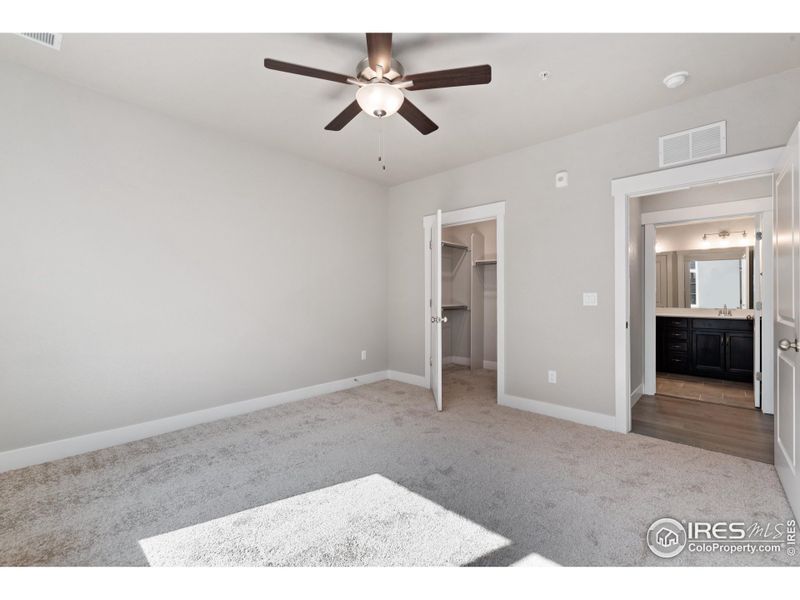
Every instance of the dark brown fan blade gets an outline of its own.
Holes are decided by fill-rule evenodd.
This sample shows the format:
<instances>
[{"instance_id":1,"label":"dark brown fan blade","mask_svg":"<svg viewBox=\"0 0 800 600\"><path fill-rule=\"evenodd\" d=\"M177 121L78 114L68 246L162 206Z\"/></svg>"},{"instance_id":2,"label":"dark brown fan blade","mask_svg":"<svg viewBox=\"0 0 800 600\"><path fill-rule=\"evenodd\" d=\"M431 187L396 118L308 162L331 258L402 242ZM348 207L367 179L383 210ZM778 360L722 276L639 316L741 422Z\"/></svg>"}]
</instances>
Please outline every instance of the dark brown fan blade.
<instances>
[{"instance_id":1,"label":"dark brown fan blade","mask_svg":"<svg viewBox=\"0 0 800 600\"><path fill-rule=\"evenodd\" d=\"M481 65L478 66L459 68L407 75L403 78L406 80L411 80L414 84L407 88L409 90L418 90L487 84L491 82L491 65Z\"/></svg>"},{"instance_id":2,"label":"dark brown fan blade","mask_svg":"<svg viewBox=\"0 0 800 600\"><path fill-rule=\"evenodd\" d=\"M366 33L368 55L370 66L373 70L377 70L377 65L382 65L384 72L388 72L391 68L392 33Z\"/></svg>"},{"instance_id":3,"label":"dark brown fan blade","mask_svg":"<svg viewBox=\"0 0 800 600\"><path fill-rule=\"evenodd\" d=\"M402 116L419 131L424 135L427 135L438 129L438 126L421 111L406 97L398 112Z\"/></svg>"},{"instance_id":4,"label":"dark brown fan blade","mask_svg":"<svg viewBox=\"0 0 800 600\"><path fill-rule=\"evenodd\" d=\"M354 101L349 105L327 125L325 127L326 130L333 131L339 131L361 112L361 109L356 100Z\"/></svg>"},{"instance_id":5,"label":"dark brown fan blade","mask_svg":"<svg viewBox=\"0 0 800 600\"><path fill-rule=\"evenodd\" d=\"M310 77L328 80L344 84L348 84L348 76L336 73L295 64L268 58L264 58L264 66L269 69Z\"/></svg>"}]
</instances>

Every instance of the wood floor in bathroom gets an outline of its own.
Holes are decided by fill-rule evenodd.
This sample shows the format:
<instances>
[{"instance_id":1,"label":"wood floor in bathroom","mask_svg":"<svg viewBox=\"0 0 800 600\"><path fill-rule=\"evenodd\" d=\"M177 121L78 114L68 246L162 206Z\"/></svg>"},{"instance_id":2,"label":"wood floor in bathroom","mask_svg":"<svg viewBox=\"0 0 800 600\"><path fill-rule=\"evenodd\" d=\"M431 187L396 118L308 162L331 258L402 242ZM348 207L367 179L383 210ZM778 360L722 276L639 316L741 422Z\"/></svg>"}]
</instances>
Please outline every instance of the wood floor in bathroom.
<instances>
[{"instance_id":1,"label":"wood floor in bathroom","mask_svg":"<svg viewBox=\"0 0 800 600\"><path fill-rule=\"evenodd\" d=\"M643 396L632 409L632 432L772 464L773 460L773 416L764 414L754 406L752 385L748 384L679 375L659 373L657 377L657 394L653 396Z\"/></svg>"},{"instance_id":2,"label":"wood floor in bathroom","mask_svg":"<svg viewBox=\"0 0 800 600\"><path fill-rule=\"evenodd\" d=\"M656 393L660 395L669 396L742 408L755 409L753 383L720 380L686 375L663 373L658 373L656 379Z\"/></svg>"}]
</instances>

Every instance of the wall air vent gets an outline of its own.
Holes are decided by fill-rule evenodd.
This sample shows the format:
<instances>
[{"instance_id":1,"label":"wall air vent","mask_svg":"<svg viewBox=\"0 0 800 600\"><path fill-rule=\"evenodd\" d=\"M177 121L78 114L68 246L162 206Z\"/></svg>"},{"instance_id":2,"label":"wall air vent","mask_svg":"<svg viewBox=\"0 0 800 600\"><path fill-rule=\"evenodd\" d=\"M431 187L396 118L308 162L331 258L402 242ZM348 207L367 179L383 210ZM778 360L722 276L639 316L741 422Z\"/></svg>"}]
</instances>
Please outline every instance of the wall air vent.
<instances>
[{"instance_id":1,"label":"wall air vent","mask_svg":"<svg viewBox=\"0 0 800 600\"><path fill-rule=\"evenodd\" d=\"M726 120L711 124L659 137L659 166L663 168L724 155L726 154Z\"/></svg>"},{"instance_id":2,"label":"wall air vent","mask_svg":"<svg viewBox=\"0 0 800 600\"><path fill-rule=\"evenodd\" d=\"M58 33L19 33L19 35L27 39L56 50L61 50L62 34Z\"/></svg>"}]
</instances>

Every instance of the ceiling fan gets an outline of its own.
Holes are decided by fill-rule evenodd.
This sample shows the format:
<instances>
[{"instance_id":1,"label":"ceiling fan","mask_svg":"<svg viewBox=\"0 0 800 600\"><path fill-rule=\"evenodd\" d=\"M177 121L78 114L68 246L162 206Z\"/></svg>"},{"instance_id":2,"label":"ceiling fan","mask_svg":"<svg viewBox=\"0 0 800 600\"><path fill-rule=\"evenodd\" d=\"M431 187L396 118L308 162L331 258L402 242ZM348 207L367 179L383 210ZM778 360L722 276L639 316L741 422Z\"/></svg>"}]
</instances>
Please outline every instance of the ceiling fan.
<instances>
[{"instance_id":1,"label":"ceiling fan","mask_svg":"<svg viewBox=\"0 0 800 600\"><path fill-rule=\"evenodd\" d=\"M326 130L339 131L362 111L376 118L384 118L398 113L425 136L439 127L412 103L401 90L409 91L462 86L488 84L491 80L491 65L484 65L451 69L406 75L401 63L392 57L392 33L366 33L367 57L357 64L355 77L267 58L264 61L264 66L269 69L358 86L355 100L349 105L326 126Z\"/></svg>"}]
</instances>

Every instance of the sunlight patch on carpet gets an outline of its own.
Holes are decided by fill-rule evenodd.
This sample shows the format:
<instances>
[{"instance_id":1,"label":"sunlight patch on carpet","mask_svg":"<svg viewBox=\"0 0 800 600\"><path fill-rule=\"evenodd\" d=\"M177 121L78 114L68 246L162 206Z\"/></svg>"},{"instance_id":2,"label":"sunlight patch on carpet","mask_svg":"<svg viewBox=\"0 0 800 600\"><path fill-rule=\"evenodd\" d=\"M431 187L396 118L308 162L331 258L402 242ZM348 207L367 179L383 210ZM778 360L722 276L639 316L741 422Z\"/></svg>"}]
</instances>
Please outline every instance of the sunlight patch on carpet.
<instances>
[{"instance_id":1,"label":"sunlight patch on carpet","mask_svg":"<svg viewBox=\"0 0 800 600\"><path fill-rule=\"evenodd\" d=\"M302 494L166 533L140 540L139 544L151 566L413 566L462 565L509 545L509 540L429 500L378 474L372 475Z\"/></svg>"}]
</instances>

